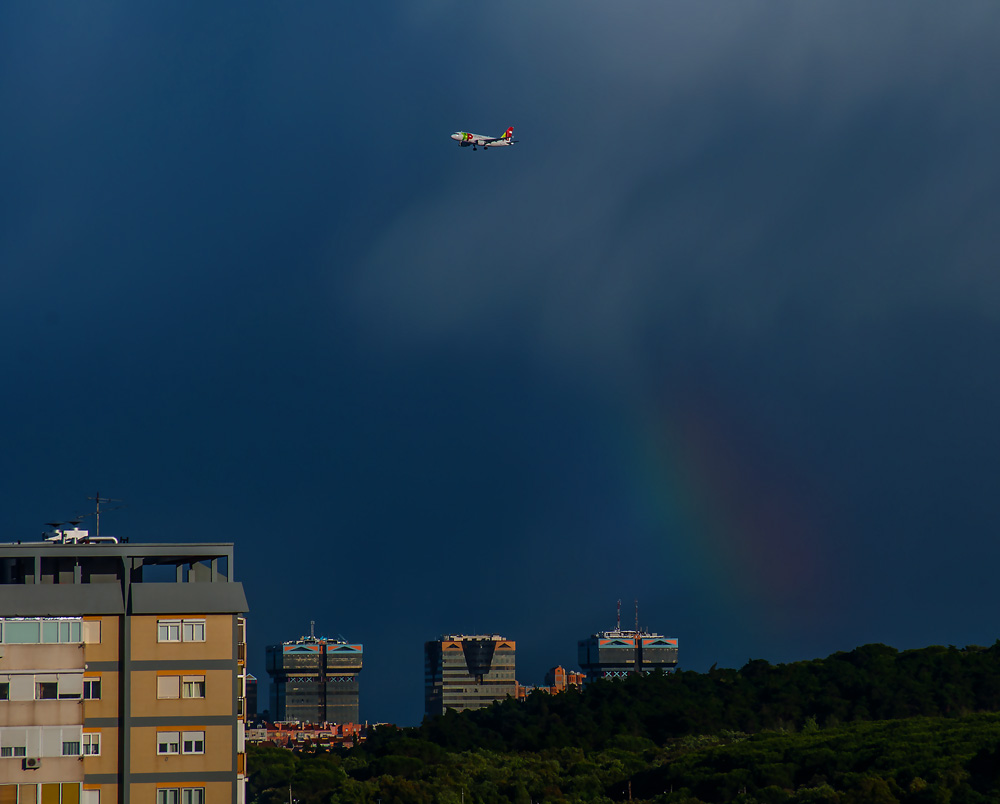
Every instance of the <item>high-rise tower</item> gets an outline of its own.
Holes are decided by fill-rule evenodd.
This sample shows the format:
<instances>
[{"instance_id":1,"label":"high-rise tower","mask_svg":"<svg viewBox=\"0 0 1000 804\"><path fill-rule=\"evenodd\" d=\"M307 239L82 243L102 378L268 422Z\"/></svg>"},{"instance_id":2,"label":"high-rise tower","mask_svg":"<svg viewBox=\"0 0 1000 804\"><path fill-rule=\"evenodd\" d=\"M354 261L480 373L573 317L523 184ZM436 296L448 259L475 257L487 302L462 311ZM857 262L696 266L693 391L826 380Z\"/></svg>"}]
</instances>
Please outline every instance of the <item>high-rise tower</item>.
<instances>
[{"instance_id":1,"label":"high-rise tower","mask_svg":"<svg viewBox=\"0 0 1000 804\"><path fill-rule=\"evenodd\" d=\"M586 675L586 684L601 679L620 679L632 674L647 674L657 669L670 670L676 667L678 656L678 639L640 630L638 622L638 602L636 606L636 630L621 630L621 600L618 605L618 616L615 630L600 632L578 642L578 658L580 666Z\"/></svg>"},{"instance_id":2,"label":"high-rise tower","mask_svg":"<svg viewBox=\"0 0 1000 804\"><path fill-rule=\"evenodd\" d=\"M315 723L359 723L359 688L358 675L362 669L363 645L348 642L341 637L333 638L311 636L267 647L267 671L270 677L270 705L272 718L278 721L297 721Z\"/></svg>"},{"instance_id":3,"label":"high-rise tower","mask_svg":"<svg viewBox=\"0 0 1000 804\"><path fill-rule=\"evenodd\" d=\"M499 635L443 635L438 640L425 643L425 715L432 716L442 714L448 709L459 711L482 708L507 696L516 697L515 662L515 642Z\"/></svg>"}]
</instances>

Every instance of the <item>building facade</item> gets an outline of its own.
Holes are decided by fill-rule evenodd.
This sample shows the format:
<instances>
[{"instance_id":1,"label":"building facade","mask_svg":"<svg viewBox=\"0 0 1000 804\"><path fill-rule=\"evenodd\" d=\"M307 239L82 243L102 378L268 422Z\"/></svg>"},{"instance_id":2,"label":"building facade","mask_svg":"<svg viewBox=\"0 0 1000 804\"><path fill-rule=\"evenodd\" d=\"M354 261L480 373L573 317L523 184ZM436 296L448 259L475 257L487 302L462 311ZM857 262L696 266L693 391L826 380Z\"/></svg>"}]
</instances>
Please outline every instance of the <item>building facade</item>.
<instances>
[{"instance_id":1,"label":"building facade","mask_svg":"<svg viewBox=\"0 0 1000 804\"><path fill-rule=\"evenodd\" d=\"M459 711L483 708L498 700L517 696L517 683L515 677L515 642L499 635L443 635L438 640L425 643L425 716L441 715L450 708Z\"/></svg>"},{"instance_id":2,"label":"building facade","mask_svg":"<svg viewBox=\"0 0 1000 804\"><path fill-rule=\"evenodd\" d=\"M248 722L256 719L258 715L258 687L256 677L248 672L245 676L245 683L246 695L245 693L246 705L244 715L246 721Z\"/></svg>"},{"instance_id":3,"label":"building facade","mask_svg":"<svg viewBox=\"0 0 1000 804\"><path fill-rule=\"evenodd\" d=\"M85 530L59 531L46 542L0 545L0 804L243 804L245 787L244 706L246 600L241 584L232 580L233 544L119 544L113 539L91 540Z\"/></svg>"},{"instance_id":4,"label":"building facade","mask_svg":"<svg viewBox=\"0 0 1000 804\"><path fill-rule=\"evenodd\" d=\"M613 631L600 632L578 642L578 659L588 684L600 679L619 679L635 673L647 674L657 669L667 671L676 667L678 656L678 639L638 630L628 631L617 629Z\"/></svg>"},{"instance_id":5,"label":"building facade","mask_svg":"<svg viewBox=\"0 0 1000 804\"><path fill-rule=\"evenodd\" d=\"M347 723L343 724L273 723L247 729L247 742L251 744L268 744L294 750L311 749L351 748L366 740L369 729L368 724Z\"/></svg>"},{"instance_id":6,"label":"building facade","mask_svg":"<svg viewBox=\"0 0 1000 804\"><path fill-rule=\"evenodd\" d=\"M558 694L569 689L581 690L584 685L585 676L582 672L569 671L561 666L557 666L547 671L545 677L544 686L527 686L517 685L516 697L520 700L524 700L533 692L540 691L550 694Z\"/></svg>"},{"instance_id":7,"label":"building facade","mask_svg":"<svg viewBox=\"0 0 1000 804\"><path fill-rule=\"evenodd\" d=\"M345 639L308 636L292 642L268 646L266 650L266 667L270 680L270 712L273 720L284 722L325 723L359 723L359 676L363 661L363 644L349 643Z\"/></svg>"}]
</instances>

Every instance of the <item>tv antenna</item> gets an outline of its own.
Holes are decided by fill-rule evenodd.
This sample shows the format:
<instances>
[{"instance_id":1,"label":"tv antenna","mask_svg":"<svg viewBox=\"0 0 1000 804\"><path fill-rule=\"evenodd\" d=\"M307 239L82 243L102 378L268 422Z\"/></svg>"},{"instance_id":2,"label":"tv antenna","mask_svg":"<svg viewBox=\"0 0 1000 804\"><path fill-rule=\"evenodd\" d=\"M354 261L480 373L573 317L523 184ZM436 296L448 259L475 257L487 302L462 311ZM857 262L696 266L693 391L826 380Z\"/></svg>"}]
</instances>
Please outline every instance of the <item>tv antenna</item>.
<instances>
[{"instance_id":1,"label":"tv antenna","mask_svg":"<svg viewBox=\"0 0 1000 804\"><path fill-rule=\"evenodd\" d=\"M108 498L104 498L100 496L99 492L95 492L95 495L87 499L95 502L95 537L100 537L100 527L101 505L109 503L120 503L124 501L118 499ZM118 505L108 510L117 510L124 506Z\"/></svg>"}]
</instances>

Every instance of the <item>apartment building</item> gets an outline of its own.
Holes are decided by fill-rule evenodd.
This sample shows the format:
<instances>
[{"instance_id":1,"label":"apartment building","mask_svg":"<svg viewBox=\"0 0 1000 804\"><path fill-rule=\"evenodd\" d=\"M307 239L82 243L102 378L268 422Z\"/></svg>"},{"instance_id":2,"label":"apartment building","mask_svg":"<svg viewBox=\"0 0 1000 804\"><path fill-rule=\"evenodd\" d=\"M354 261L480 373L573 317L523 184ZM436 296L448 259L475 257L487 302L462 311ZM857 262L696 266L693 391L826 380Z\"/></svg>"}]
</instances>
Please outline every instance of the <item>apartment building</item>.
<instances>
[{"instance_id":1,"label":"apartment building","mask_svg":"<svg viewBox=\"0 0 1000 804\"><path fill-rule=\"evenodd\" d=\"M45 542L0 544L0 804L243 804L245 787L244 716L245 702L245 595L241 584L233 580L233 544L123 544L76 529L56 532Z\"/></svg>"},{"instance_id":2,"label":"apartment building","mask_svg":"<svg viewBox=\"0 0 1000 804\"><path fill-rule=\"evenodd\" d=\"M448 709L459 711L482 708L507 697L517 697L517 684L515 677L515 642L499 635L441 635L438 640L425 642L425 716L441 715Z\"/></svg>"}]
</instances>

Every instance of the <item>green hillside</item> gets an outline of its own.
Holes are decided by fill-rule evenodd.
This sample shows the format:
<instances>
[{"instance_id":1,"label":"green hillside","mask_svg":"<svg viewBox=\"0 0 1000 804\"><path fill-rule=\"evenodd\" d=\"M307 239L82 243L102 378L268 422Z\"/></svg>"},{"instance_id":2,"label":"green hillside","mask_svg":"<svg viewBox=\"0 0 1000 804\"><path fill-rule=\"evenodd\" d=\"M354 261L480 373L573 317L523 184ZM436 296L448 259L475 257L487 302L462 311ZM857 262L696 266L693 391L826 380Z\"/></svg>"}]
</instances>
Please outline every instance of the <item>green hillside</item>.
<instances>
[{"instance_id":1,"label":"green hillside","mask_svg":"<svg viewBox=\"0 0 1000 804\"><path fill-rule=\"evenodd\" d=\"M288 800L288 784L301 802L376 802L402 804L519 802L603 802L629 800L669 802L990 802L1000 800L1000 714L1000 643L990 648L932 648L901 652L882 645L869 645L825 659L774 666L755 660L740 669L629 678L622 682L596 684L583 693L533 694L527 702L507 701L476 712L450 713L413 729L380 728L366 746L344 754L296 755L279 748L252 749L250 801L271 804Z\"/></svg>"}]
</instances>

